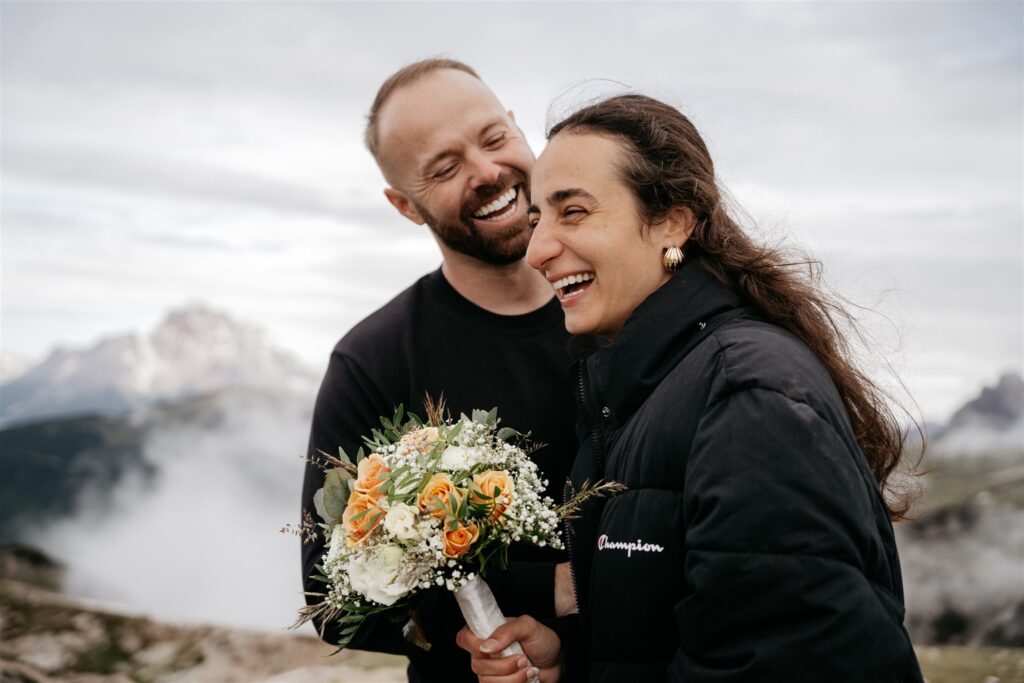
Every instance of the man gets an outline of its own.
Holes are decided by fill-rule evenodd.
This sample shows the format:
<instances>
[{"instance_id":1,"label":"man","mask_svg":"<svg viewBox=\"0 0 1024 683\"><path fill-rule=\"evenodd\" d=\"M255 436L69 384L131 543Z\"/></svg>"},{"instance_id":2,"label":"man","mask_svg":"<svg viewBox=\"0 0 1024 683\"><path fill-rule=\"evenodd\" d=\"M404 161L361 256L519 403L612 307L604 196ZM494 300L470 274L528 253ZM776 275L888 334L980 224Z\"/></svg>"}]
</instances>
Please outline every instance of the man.
<instances>
[{"instance_id":1,"label":"man","mask_svg":"<svg viewBox=\"0 0 1024 683\"><path fill-rule=\"evenodd\" d=\"M423 396L444 397L452 414L497 407L504 424L527 433L545 446L531 455L549 482L548 494L558 501L575 453L573 388L563 317L550 284L523 261L530 235L526 217L528 176L534 157L512 116L469 66L453 60L430 59L402 68L382 85L368 115L366 143L387 180L386 197L399 213L418 225L427 224L441 251L443 264L352 329L335 347L316 402L309 446L310 459L320 451L354 453L381 415L391 415L398 403L423 416ZM431 648L428 652L402 639L402 624L379 616L365 623L349 646L408 655L410 681L475 681L466 652L455 646L455 635L464 622L450 593L439 589L425 595L417 613ZM566 559L560 551L513 546L509 573L487 577L507 615L528 613L541 618L552 616L556 565ZM324 550L323 538L302 547L306 591L319 592L323 585L309 579ZM302 509L315 515L312 498L324 480L321 468L307 464ZM338 631L328 627L323 638L333 643ZM557 569L562 580L567 567Z\"/></svg>"}]
</instances>

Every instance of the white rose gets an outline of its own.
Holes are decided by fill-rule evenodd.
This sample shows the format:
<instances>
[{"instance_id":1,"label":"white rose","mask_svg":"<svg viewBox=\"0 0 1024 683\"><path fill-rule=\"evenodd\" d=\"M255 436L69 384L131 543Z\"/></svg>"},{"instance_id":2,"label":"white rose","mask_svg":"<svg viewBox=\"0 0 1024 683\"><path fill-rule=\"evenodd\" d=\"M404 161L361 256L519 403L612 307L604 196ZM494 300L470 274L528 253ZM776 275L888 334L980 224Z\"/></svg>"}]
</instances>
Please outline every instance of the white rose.
<instances>
[{"instance_id":1,"label":"white rose","mask_svg":"<svg viewBox=\"0 0 1024 683\"><path fill-rule=\"evenodd\" d=\"M468 469L481 461L483 455L478 447L470 447L448 446L442 454L440 464L441 468L451 470L461 470Z\"/></svg>"},{"instance_id":2,"label":"white rose","mask_svg":"<svg viewBox=\"0 0 1024 683\"><path fill-rule=\"evenodd\" d=\"M331 533L329 544L329 548L327 556L327 562L333 562L337 557L346 544L345 533L343 526L339 524L334 526Z\"/></svg>"},{"instance_id":3,"label":"white rose","mask_svg":"<svg viewBox=\"0 0 1024 683\"><path fill-rule=\"evenodd\" d=\"M387 531L399 540L412 540L420 537L416 527L418 518L418 508L402 503L395 503L388 511L384 520L384 526Z\"/></svg>"},{"instance_id":4,"label":"white rose","mask_svg":"<svg viewBox=\"0 0 1024 683\"><path fill-rule=\"evenodd\" d=\"M468 466L468 454L465 448L457 446L449 446L443 451L440 462L440 466L445 469L453 470L464 469Z\"/></svg>"},{"instance_id":5,"label":"white rose","mask_svg":"<svg viewBox=\"0 0 1024 683\"><path fill-rule=\"evenodd\" d=\"M389 544L374 547L363 553L358 553L349 559L346 569L352 588L365 597L383 605L391 605L411 591L415 585L417 578L412 572L402 572L405 554L401 547Z\"/></svg>"}]
</instances>

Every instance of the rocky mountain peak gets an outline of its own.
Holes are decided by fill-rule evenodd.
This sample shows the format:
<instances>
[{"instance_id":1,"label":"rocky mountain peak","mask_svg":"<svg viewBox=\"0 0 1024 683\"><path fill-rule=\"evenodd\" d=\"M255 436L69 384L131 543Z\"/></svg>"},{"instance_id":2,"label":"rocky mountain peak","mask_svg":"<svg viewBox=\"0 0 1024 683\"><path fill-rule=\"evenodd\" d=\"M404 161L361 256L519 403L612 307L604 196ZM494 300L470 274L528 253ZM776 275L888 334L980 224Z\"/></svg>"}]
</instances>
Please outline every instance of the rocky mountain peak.
<instances>
[{"instance_id":1,"label":"rocky mountain peak","mask_svg":"<svg viewBox=\"0 0 1024 683\"><path fill-rule=\"evenodd\" d=\"M997 429L1005 429L1024 418L1024 378L1018 373L1004 373L995 386L983 388L979 396L962 406L952 417L949 423L950 429L969 423L974 424L983 423Z\"/></svg>"},{"instance_id":2,"label":"rocky mountain peak","mask_svg":"<svg viewBox=\"0 0 1024 683\"><path fill-rule=\"evenodd\" d=\"M1018 373L1004 373L995 385L983 388L979 395L962 406L951 418L947 425L941 429L932 444L934 452L981 454L994 451L1015 453L1024 452L1024 378Z\"/></svg>"},{"instance_id":3,"label":"rocky mountain peak","mask_svg":"<svg viewBox=\"0 0 1024 683\"><path fill-rule=\"evenodd\" d=\"M158 326L147 334L129 333L107 336L84 348L56 348L46 359L1 385L0 400L0 424L86 413L112 414L129 410L157 401L176 400L238 387L260 389L279 392L291 391L314 392L315 376L290 353L277 347L262 328L233 318L225 312L198 303L170 310Z\"/></svg>"}]
</instances>

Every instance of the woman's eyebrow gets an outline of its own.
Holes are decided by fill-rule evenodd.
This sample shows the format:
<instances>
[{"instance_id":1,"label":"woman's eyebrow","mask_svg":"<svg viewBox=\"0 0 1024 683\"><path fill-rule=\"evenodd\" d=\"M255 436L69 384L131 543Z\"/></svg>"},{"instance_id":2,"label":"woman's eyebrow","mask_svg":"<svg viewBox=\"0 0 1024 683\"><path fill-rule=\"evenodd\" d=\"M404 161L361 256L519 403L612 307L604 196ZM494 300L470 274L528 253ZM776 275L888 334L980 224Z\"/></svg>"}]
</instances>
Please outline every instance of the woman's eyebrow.
<instances>
[{"instance_id":1,"label":"woman's eyebrow","mask_svg":"<svg viewBox=\"0 0 1024 683\"><path fill-rule=\"evenodd\" d=\"M595 197L585 190L581 188L570 188L568 189L558 190L551 193L547 196L546 200L549 205L553 205L574 198L581 198L596 201ZM534 204L530 204L527 209L527 213L540 213L540 208Z\"/></svg>"},{"instance_id":2,"label":"woman's eyebrow","mask_svg":"<svg viewBox=\"0 0 1024 683\"><path fill-rule=\"evenodd\" d=\"M571 188L567 189L557 190L547 195L547 202L552 205L574 198L582 198L591 200L595 200L595 197L585 190L581 188Z\"/></svg>"}]
</instances>

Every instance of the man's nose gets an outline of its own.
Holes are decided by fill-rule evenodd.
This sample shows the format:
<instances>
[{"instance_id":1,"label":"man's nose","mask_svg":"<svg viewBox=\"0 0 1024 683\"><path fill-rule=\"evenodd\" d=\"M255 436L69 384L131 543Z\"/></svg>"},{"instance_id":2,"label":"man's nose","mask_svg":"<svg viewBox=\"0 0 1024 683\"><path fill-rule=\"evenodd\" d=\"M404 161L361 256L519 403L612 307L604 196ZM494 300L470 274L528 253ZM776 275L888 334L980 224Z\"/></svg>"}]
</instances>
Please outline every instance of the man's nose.
<instances>
[{"instance_id":1,"label":"man's nose","mask_svg":"<svg viewBox=\"0 0 1024 683\"><path fill-rule=\"evenodd\" d=\"M502 171L502 167L493 159L487 154L481 151L474 155L470 160L471 178L471 186L474 188L495 184L498 180Z\"/></svg>"}]
</instances>

